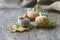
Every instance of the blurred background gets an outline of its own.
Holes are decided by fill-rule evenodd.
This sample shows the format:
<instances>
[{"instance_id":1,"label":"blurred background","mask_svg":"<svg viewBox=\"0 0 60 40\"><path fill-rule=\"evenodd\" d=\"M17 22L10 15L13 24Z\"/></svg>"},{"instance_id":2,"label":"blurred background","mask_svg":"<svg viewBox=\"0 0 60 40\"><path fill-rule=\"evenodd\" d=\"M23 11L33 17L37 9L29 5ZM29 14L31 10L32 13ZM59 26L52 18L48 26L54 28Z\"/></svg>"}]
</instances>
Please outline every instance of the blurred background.
<instances>
[{"instance_id":1,"label":"blurred background","mask_svg":"<svg viewBox=\"0 0 60 40\"><path fill-rule=\"evenodd\" d=\"M48 8L44 5L49 5L55 2L60 1L60 0L0 0L0 8L21 8L25 7L23 8L28 7L33 7L37 4L41 7L42 4L45 8ZM60 5L60 4L59 3L59 5ZM42 7L42 9L43 9L43 8ZM58 7L58 9L59 9L59 8Z\"/></svg>"},{"instance_id":2,"label":"blurred background","mask_svg":"<svg viewBox=\"0 0 60 40\"><path fill-rule=\"evenodd\" d=\"M38 1L38 4L47 5L48 3L48 5L54 2L59 1L60 1L60 0L4 0L0 0L0 3L9 3L16 4L23 7L30 7L34 6L37 2Z\"/></svg>"}]
</instances>

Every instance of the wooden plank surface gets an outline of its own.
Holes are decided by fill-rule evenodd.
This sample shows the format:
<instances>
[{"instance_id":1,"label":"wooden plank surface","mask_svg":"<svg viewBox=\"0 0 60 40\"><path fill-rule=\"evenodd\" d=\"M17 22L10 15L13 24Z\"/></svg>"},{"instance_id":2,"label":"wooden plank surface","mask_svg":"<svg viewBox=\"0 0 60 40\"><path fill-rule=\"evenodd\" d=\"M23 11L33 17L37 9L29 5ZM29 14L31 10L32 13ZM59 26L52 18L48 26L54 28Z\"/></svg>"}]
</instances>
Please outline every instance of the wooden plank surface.
<instances>
[{"instance_id":1,"label":"wooden plank surface","mask_svg":"<svg viewBox=\"0 0 60 40\"><path fill-rule=\"evenodd\" d=\"M38 29L35 28L29 31L21 33L17 32L15 33L11 33L9 30L11 25L17 23L17 17L21 15L25 12L25 9L21 9L11 10L12 9L8 10L10 9L6 9L4 10L0 10L0 40L60 40L60 14L57 12L48 12L49 14L50 19L56 21L57 23L57 27L52 29L40 29L42 28Z\"/></svg>"}]
</instances>

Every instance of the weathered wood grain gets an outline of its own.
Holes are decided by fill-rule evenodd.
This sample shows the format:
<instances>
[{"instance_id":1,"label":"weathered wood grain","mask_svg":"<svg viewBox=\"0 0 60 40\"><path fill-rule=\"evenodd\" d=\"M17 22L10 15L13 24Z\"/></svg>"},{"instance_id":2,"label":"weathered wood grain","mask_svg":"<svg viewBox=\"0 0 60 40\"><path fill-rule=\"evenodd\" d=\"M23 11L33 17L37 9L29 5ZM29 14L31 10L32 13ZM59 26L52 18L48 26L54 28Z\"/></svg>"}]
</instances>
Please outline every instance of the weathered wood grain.
<instances>
[{"instance_id":1,"label":"weathered wood grain","mask_svg":"<svg viewBox=\"0 0 60 40\"><path fill-rule=\"evenodd\" d=\"M12 9L8 10L10 9L6 9L4 10L0 10L0 40L60 40L60 14L57 13L59 12L48 12L49 14L50 19L56 21L57 23L57 27L52 29L40 29L42 28L38 29L35 28L29 31L21 33L17 32L15 33L11 33L9 30L11 25L17 23L17 17L23 14L26 10L24 9L18 9L10 10Z\"/></svg>"}]
</instances>

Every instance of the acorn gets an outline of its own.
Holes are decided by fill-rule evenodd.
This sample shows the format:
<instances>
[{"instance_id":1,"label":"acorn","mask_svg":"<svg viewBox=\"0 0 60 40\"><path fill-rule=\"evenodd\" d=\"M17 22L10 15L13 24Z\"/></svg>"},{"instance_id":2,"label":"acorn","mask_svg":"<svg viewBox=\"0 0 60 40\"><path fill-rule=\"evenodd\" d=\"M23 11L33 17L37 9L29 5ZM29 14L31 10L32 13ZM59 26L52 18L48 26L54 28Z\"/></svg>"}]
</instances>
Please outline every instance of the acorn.
<instances>
[{"instance_id":1,"label":"acorn","mask_svg":"<svg viewBox=\"0 0 60 40\"><path fill-rule=\"evenodd\" d=\"M25 18L21 21L21 25L25 27L29 25L30 23L30 19L29 18Z\"/></svg>"},{"instance_id":2,"label":"acorn","mask_svg":"<svg viewBox=\"0 0 60 40\"><path fill-rule=\"evenodd\" d=\"M25 27L29 25L30 23L30 19L28 18L24 18L22 16L20 20L18 17L18 23L23 26Z\"/></svg>"}]
</instances>

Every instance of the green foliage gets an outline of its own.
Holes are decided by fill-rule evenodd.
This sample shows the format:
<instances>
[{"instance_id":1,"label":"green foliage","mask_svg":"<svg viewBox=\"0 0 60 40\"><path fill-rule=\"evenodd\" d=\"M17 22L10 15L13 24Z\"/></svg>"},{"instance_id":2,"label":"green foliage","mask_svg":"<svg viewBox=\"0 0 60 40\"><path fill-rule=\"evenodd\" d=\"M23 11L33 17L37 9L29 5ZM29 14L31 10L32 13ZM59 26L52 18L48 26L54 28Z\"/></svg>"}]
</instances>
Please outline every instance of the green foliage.
<instances>
[{"instance_id":1,"label":"green foliage","mask_svg":"<svg viewBox=\"0 0 60 40\"><path fill-rule=\"evenodd\" d=\"M38 4L36 4L33 8L29 8L28 7L27 12L30 11L35 12L33 11L38 11Z\"/></svg>"},{"instance_id":2,"label":"green foliage","mask_svg":"<svg viewBox=\"0 0 60 40\"><path fill-rule=\"evenodd\" d=\"M30 31L29 30L34 27L33 26L33 25L29 24L27 28L26 26L26 30Z\"/></svg>"},{"instance_id":3,"label":"green foliage","mask_svg":"<svg viewBox=\"0 0 60 40\"><path fill-rule=\"evenodd\" d=\"M17 29L20 27L22 26L20 24L16 24Z\"/></svg>"},{"instance_id":4,"label":"green foliage","mask_svg":"<svg viewBox=\"0 0 60 40\"><path fill-rule=\"evenodd\" d=\"M52 28L56 26L56 22L42 22L44 23L40 23L39 22L38 27L47 28Z\"/></svg>"},{"instance_id":5,"label":"green foliage","mask_svg":"<svg viewBox=\"0 0 60 40\"><path fill-rule=\"evenodd\" d=\"M25 29L25 30L29 31L33 26L30 24L26 27L24 27ZM23 25L17 24L16 24L17 29L24 26L21 26ZM11 31L14 32L14 31L11 27ZM15 30L18 31L20 30Z\"/></svg>"},{"instance_id":6,"label":"green foliage","mask_svg":"<svg viewBox=\"0 0 60 40\"><path fill-rule=\"evenodd\" d=\"M37 3L34 7L34 10L37 11L38 11L38 5Z\"/></svg>"}]
</instances>

